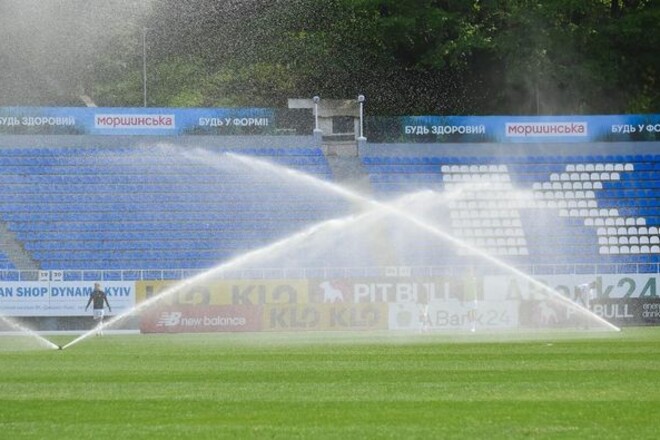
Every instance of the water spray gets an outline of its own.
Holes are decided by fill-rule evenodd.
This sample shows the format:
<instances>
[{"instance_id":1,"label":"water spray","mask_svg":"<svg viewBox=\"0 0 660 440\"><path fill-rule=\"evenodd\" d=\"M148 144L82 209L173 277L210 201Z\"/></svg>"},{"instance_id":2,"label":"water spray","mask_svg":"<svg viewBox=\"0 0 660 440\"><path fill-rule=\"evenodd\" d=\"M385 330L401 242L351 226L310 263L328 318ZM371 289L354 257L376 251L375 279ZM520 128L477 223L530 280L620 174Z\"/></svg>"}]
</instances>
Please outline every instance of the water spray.
<instances>
[{"instance_id":1,"label":"water spray","mask_svg":"<svg viewBox=\"0 0 660 440\"><path fill-rule=\"evenodd\" d=\"M310 237L320 232L335 229L341 229L361 221L376 214L384 215L383 210L371 210L357 215L353 214L346 217L323 221L295 234L282 239L264 247L245 253L215 267L177 283L154 296L138 304L133 308L104 322L61 347L60 349L65 349L82 341L94 334L121 321L127 317L150 307L170 295L199 282L213 277L233 268L285 248L292 247L304 242ZM405 195L395 202L393 206L405 205L421 197L427 197L434 193L430 191L423 191L418 193Z\"/></svg>"},{"instance_id":2,"label":"water spray","mask_svg":"<svg viewBox=\"0 0 660 440\"><path fill-rule=\"evenodd\" d=\"M352 215L342 218L323 221L271 244L245 253L213 268L177 283L122 314L116 316L61 347L65 349L87 338L93 334L117 323L129 316L150 307L166 297L196 283L218 275L223 272L277 251L302 243L308 238L319 232L333 228L342 228L361 220L375 212L392 215L405 220L419 228L462 248L503 269L526 280L566 305L604 324L609 328L616 331L620 329L580 305L573 302L556 291L527 274L484 251L440 229L426 221L405 211L401 205L416 194L405 196L393 203L383 203L342 186L284 166L274 164L264 160L232 153L223 153L224 156L250 167L270 171L278 175L283 175L339 195L348 200L359 203L369 209L359 215ZM438 196L434 191L428 190L416 193L417 198L421 195L430 196ZM457 196L466 188L457 188L452 194L453 198ZM185 154L193 159L199 161L205 158ZM477 185L487 187L490 183L485 182Z\"/></svg>"},{"instance_id":3,"label":"water spray","mask_svg":"<svg viewBox=\"0 0 660 440\"><path fill-rule=\"evenodd\" d=\"M32 330L12 320L7 317L0 315L0 321L6 324L10 327L33 338L42 345L43 345L47 348L57 349L59 346L38 334Z\"/></svg>"},{"instance_id":4,"label":"water spray","mask_svg":"<svg viewBox=\"0 0 660 440\"><path fill-rule=\"evenodd\" d=\"M575 309L600 322L615 331L620 331L620 328L614 325L582 306L572 301L553 289L520 270L484 251L450 234L423 220L388 203L383 203L337 184L323 180L306 173L269 162L258 158L248 157L234 153L224 153L225 156L233 158L248 166L288 175L303 182L323 188L340 195L350 200L363 203L369 206L381 208L395 216L410 222L436 236L448 241L509 272L526 280L570 308Z\"/></svg>"}]
</instances>

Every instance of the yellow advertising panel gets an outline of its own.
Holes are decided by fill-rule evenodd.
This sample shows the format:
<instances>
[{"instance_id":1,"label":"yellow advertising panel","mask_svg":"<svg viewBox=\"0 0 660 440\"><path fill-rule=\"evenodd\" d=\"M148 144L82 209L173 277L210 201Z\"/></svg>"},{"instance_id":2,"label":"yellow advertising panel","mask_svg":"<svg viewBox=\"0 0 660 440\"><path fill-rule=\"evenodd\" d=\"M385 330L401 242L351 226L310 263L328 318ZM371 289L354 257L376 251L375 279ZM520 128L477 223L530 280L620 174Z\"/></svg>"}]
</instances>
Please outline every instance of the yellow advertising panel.
<instances>
[{"instance_id":1,"label":"yellow advertising panel","mask_svg":"<svg viewBox=\"0 0 660 440\"><path fill-rule=\"evenodd\" d=\"M219 280L210 282L199 283L178 287L182 283L175 281L136 281L136 299L138 303L159 295L163 298L159 302L169 305L201 306L210 305L239 305L244 306L278 304L304 304L308 302L308 283L304 280Z\"/></svg>"},{"instance_id":2,"label":"yellow advertising panel","mask_svg":"<svg viewBox=\"0 0 660 440\"><path fill-rule=\"evenodd\" d=\"M410 277L404 278L387 277L383 278L327 279L309 279L309 303L350 303L354 304L383 303L428 303L441 302L453 298L462 300L478 298L483 298L481 283L478 279L463 277L442 277L426 278Z\"/></svg>"},{"instance_id":3,"label":"yellow advertising panel","mask_svg":"<svg viewBox=\"0 0 660 440\"><path fill-rule=\"evenodd\" d=\"M388 309L387 304L380 303L368 304L344 304L316 304L268 305L264 307L264 314L262 325L262 331L334 331L387 329L388 325Z\"/></svg>"}]
</instances>

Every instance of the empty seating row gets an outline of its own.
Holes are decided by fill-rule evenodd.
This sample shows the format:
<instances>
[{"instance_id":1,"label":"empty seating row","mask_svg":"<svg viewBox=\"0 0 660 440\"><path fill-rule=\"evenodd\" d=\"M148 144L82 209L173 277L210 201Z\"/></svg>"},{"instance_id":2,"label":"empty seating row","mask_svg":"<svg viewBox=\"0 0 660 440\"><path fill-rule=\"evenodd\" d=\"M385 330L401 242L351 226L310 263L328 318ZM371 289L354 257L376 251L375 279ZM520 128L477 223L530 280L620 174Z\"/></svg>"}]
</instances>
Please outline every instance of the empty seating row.
<instances>
[{"instance_id":1,"label":"empty seating row","mask_svg":"<svg viewBox=\"0 0 660 440\"><path fill-rule=\"evenodd\" d=\"M29 219L19 222L8 222L9 231L29 233L33 231L50 231L54 232L79 231L133 231L137 232L148 231L188 231L191 235L198 231L210 230L215 231L235 231L239 233L246 230L262 231L265 236L283 229L282 222L278 220L268 218L247 220L240 223L232 220L218 221L206 221L202 223L189 221L174 221L165 217L158 221L148 222L125 221L117 222L82 222L77 220L69 222L45 222L37 218ZM302 228L308 223L308 219L289 219L286 224L290 228Z\"/></svg>"},{"instance_id":2,"label":"empty seating row","mask_svg":"<svg viewBox=\"0 0 660 440\"><path fill-rule=\"evenodd\" d=\"M629 235L650 236L659 234L659 228L655 226L648 227L644 226L631 226L625 227L621 226L617 227L612 226L606 227L601 226L597 228L596 233L598 236L605 235Z\"/></svg>"},{"instance_id":3,"label":"empty seating row","mask_svg":"<svg viewBox=\"0 0 660 440\"><path fill-rule=\"evenodd\" d=\"M17 157L0 157L0 166L11 166L11 170L19 170L25 167L45 166L55 168L59 167L80 166L89 166L96 170L100 170L104 167L110 167L117 170L124 168L137 168L144 167L144 164L138 163L129 155L123 156L118 155L114 156L105 156L103 165L99 165L99 156L73 156L51 157L31 157L27 156ZM322 157L308 156L282 156L278 157L269 158L269 160L280 164L305 166L314 165L324 165ZM154 165L173 168L179 170L185 168L185 165L178 164L176 160L171 157L165 156L151 162Z\"/></svg>"},{"instance_id":4,"label":"empty seating row","mask_svg":"<svg viewBox=\"0 0 660 440\"><path fill-rule=\"evenodd\" d=\"M21 147L3 149L2 156L14 158L23 157L82 157L89 156L99 158L110 156L123 157L136 154L136 147L132 146L125 146L99 147L89 146L87 147L31 147L27 148ZM272 157L293 156L311 156L320 157L321 153L319 147L296 147L278 148L262 147L260 148L223 148L219 151L223 153L233 153L254 156L268 156ZM151 153L155 156L163 156L163 151L170 151L160 147L143 146L139 148L141 152Z\"/></svg>"},{"instance_id":5,"label":"empty seating row","mask_svg":"<svg viewBox=\"0 0 660 440\"><path fill-rule=\"evenodd\" d=\"M152 250L169 251L200 250L235 249L246 250L255 246L261 240L257 239L249 239L241 240L233 237L229 238L202 240L195 240L189 239L179 240L156 239L144 235L141 240L101 240L67 241L62 240L52 241L25 241L25 249L32 252L43 251L55 251L59 252L70 251L119 252L128 251L147 251Z\"/></svg>"},{"instance_id":6,"label":"empty seating row","mask_svg":"<svg viewBox=\"0 0 660 440\"><path fill-rule=\"evenodd\" d=\"M49 243L64 241L68 242L107 241L113 242L118 241L137 241L147 239L157 241L204 240L208 241L215 240L228 241L226 240L251 241L261 239L266 232L270 237L277 233L280 229L270 230L264 230L220 229L216 228L208 229L203 229L196 227L189 229L182 226L175 230L152 229L147 231L143 230L128 230L124 229L118 230L61 230L51 231L45 230L16 232L16 238L27 243L32 241Z\"/></svg>"},{"instance_id":7,"label":"empty seating row","mask_svg":"<svg viewBox=\"0 0 660 440\"><path fill-rule=\"evenodd\" d=\"M48 203L0 203L0 211L10 212L5 218L14 220L19 213L26 213L32 215L47 213L76 213L80 215L79 220L86 221L87 215L91 213L126 214L137 213L131 219L139 221L144 212L160 215L181 212L203 212L207 214L216 213L215 218L241 218L245 216L255 216L260 215L266 210L273 209L281 212L272 215L282 215L283 210L287 212L283 215L293 216L295 212L313 212L325 215L336 211L337 207L336 203L325 202L315 206L305 202L285 201L281 203L274 201L268 201L264 202L260 199L225 200L220 198L201 202L184 203L180 202L157 202L143 203L138 206L117 202L108 203L98 202L57 203L52 200ZM233 210L240 211L239 215L216 206L209 210L209 204L213 202L224 202L231 205Z\"/></svg>"},{"instance_id":8,"label":"empty seating row","mask_svg":"<svg viewBox=\"0 0 660 440\"><path fill-rule=\"evenodd\" d=\"M186 173L155 174L151 173L147 174L139 173L128 174L123 171L113 173L63 174L54 171L52 175L29 173L24 174L0 175L0 183L4 185L13 184L85 184L89 185L126 184L147 184L170 183L182 184L189 183L201 183L220 184L224 182L222 176L215 173L197 173L193 171ZM315 167L305 167L305 173L326 176L329 172L326 167ZM265 179L263 183L269 183Z\"/></svg>"},{"instance_id":9,"label":"empty seating row","mask_svg":"<svg viewBox=\"0 0 660 440\"><path fill-rule=\"evenodd\" d=\"M17 184L3 185L4 190L16 193L40 194L46 191L51 193L72 194L86 194L91 192L112 194L117 193L205 193L214 194L218 192L218 185L205 183L196 184L178 183L144 184L140 185L127 183L128 184L100 184L96 185L82 184ZM242 193L243 189L238 191Z\"/></svg>"},{"instance_id":10,"label":"empty seating row","mask_svg":"<svg viewBox=\"0 0 660 440\"><path fill-rule=\"evenodd\" d=\"M648 244L646 245L660 244L660 237L656 235L652 236L632 236L623 235L619 236L600 236L598 239L598 244L602 245L606 245L608 244L612 245L623 244L627 245L630 244L642 244L640 245Z\"/></svg>"},{"instance_id":11,"label":"empty seating row","mask_svg":"<svg viewBox=\"0 0 660 440\"><path fill-rule=\"evenodd\" d=\"M602 254L607 255L632 254L660 254L660 246L656 245L651 246L645 245L639 246L635 245L629 246L623 245L619 246L613 245L615 246L600 246L598 251Z\"/></svg>"},{"instance_id":12,"label":"empty seating row","mask_svg":"<svg viewBox=\"0 0 660 440\"><path fill-rule=\"evenodd\" d=\"M366 165L373 164L423 164L472 165L495 164L559 164L563 166L567 164L612 163L637 163L642 162L654 164L660 162L660 155L633 155L629 154L613 155L557 155L515 156L502 155L494 156L481 155L473 156L447 156L440 153L432 156L424 155L395 156L387 155L375 155L365 156L361 159Z\"/></svg>"},{"instance_id":13,"label":"empty seating row","mask_svg":"<svg viewBox=\"0 0 660 440\"><path fill-rule=\"evenodd\" d=\"M241 155L250 154L285 167L265 170L263 163L254 164L225 155L226 149L207 151L164 147L57 148L17 148L0 150L0 217L42 269L193 268L209 267L233 255L256 248L330 216L341 216L351 206L338 197L320 192L305 192L298 181L287 182L283 176L292 168L325 179L333 179L329 165L320 148L273 149L269 148L239 149L232 150Z\"/></svg>"},{"instance_id":14,"label":"empty seating row","mask_svg":"<svg viewBox=\"0 0 660 440\"><path fill-rule=\"evenodd\" d=\"M40 221L55 222L127 222L154 222L159 220L199 222L227 220L236 223L252 220L264 216L263 212L222 210L214 211L207 210L205 211L165 211L161 212L133 211L128 215L123 212L39 212L37 217ZM309 218L306 214L300 211L288 212L278 210L267 214L271 220L282 221ZM14 222L28 222L35 218L34 212L7 212L0 215L3 220Z\"/></svg>"},{"instance_id":15,"label":"empty seating row","mask_svg":"<svg viewBox=\"0 0 660 440\"><path fill-rule=\"evenodd\" d=\"M444 191L453 191L451 200L446 206L452 234L494 255L512 257L524 256L525 261L534 261L542 254L549 261L560 261L564 256L573 261L598 261L625 255L640 261L644 253L653 253L653 246L660 238L657 234L628 235L628 227L632 232L654 227L660 217L660 201L656 188L660 188L660 155L596 155L513 157L444 157L440 154L436 156L410 157L364 157L363 161L375 191L385 193L404 193L415 187L424 188L431 179L427 177L429 167L434 165L436 174L442 177ZM491 223L514 218L519 227L491 228ZM515 237L524 240L524 245L516 249ZM607 253L603 252L602 246L607 246Z\"/></svg>"}]
</instances>

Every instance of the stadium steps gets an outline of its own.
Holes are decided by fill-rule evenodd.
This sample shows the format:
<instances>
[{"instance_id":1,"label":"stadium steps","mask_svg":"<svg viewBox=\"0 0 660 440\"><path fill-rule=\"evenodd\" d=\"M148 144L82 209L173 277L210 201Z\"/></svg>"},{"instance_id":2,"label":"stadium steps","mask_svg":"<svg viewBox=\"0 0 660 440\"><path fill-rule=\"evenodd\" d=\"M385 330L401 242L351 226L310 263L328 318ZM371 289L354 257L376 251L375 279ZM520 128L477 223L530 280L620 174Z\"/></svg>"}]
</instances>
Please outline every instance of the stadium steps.
<instances>
[{"instance_id":1,"label":"stadium steps","mask_svg":"<svg viewBox=\"0 0 660 440\"><path fill-rule=\"evenodd\" d=\"M349 157L329 155L326 158L332 172L335 181L354 189L362 194L368 195L372 194L372 189L366 172L361 161L358 157Z\"/></svg>"},{"instance_id":2,"label":"stadium steps","mask_svg":"<svg viewBox=\"0 0 660 440\"><path fill-rule=\"evenodd\" d=\"M0 250L7 258L11 264L7 267L8 269L27 270L35 270L39 269L39 265L30 255L25 249L22 243L17 238L14 232L10 231L6 222L0 220Z\"/></svg>"}]
</instances>

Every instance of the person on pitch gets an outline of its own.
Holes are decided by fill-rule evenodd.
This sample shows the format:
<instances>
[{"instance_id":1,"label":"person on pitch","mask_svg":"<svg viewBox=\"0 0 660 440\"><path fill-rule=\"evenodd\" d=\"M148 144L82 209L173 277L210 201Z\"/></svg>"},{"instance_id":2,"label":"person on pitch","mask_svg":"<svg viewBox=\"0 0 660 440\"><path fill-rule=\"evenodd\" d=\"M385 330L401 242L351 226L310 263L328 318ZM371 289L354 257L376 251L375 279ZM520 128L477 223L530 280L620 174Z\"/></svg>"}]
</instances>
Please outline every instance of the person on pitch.
<instances>
[{"instance_id":1,"label":"person on pitch","mask_svg":"<svg viewBox=\"0 0 660 440\"><path fill-rule=\"evenodd\" d=\"M432 327L432 322L430 317L429 308L429 294L425 290L418 292L417 301L419 315L420 333L425 333L430 331Z\"/></svg>"},{"instance_id":2,"label":"person on pitch","mask_svg":"<svg viewBox=\"0 0 660 440\"><path fill-rule=\"evenodd\" d=\"M467 312L466 314L471 333L476 331L478 305L479 289L479 284L474 267L470 266L463 281L463 295L462 299L463 305L467 306Z\"/></svg>"},{"instance_id":3,"label":"person on pitch","mask_svg":"<svg viewBox=\"0 0 660 440\"><path fill-rule=\"evenodd\" d=\"M109 313L112 311L111 307L108 301L106 293L101 289L100 283L94 283L94 289L90 295L89 299L85 308L85 311L87 311L91 303L93 306L93 319L98 322L97 327L99 327L98 335L102 335L102 324L103 322L105 305L107 305Z\"/></svg>"}]
</instances>

